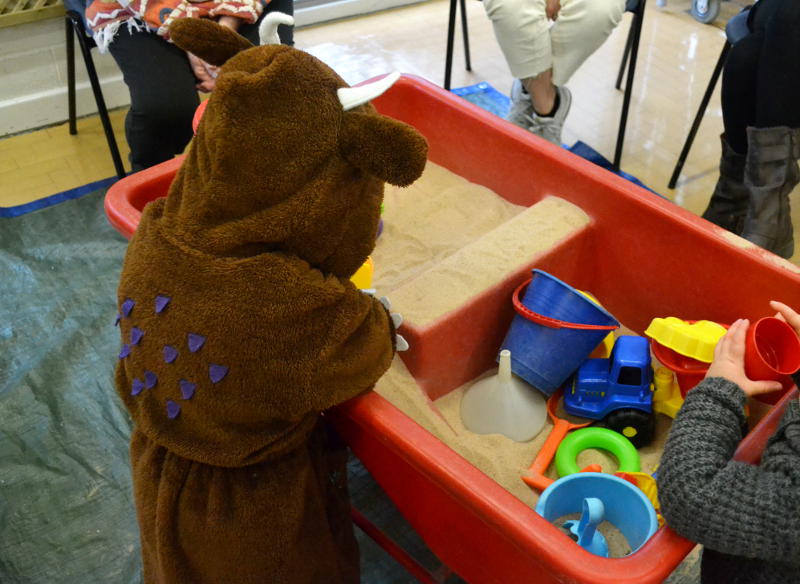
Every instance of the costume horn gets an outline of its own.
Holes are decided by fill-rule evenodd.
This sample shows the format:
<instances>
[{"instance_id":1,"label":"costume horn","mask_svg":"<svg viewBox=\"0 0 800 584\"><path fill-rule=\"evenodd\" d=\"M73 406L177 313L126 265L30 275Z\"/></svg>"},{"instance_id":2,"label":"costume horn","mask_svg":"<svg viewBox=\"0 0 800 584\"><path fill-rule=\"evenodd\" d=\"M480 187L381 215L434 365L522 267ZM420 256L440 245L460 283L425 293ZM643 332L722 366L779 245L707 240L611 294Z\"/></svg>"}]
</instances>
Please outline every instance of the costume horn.
<instances>
[{"instance_id":1,"label":"costume horn","mask_svg":"<svg viewBox=\"0 0 800 584\"><path fill-rule=\"evenodd\" d=\"M278 26L282 24L291 26L295 23L293 17L287 14L279 12L274 12L266 15L263 19L259 27L260 45L275 44L280 44L280 40L277 31Z\"/></svg>"},{"instance_id":2,"label":"costume horn","mask_svg":"<svg viewBox=\"0 0 800 584\"><path fill-rule=\"evenodd\" d=\"M365 103L379 96L391 87L400 77L400 72L393 72L378 80L373 82L355 87L339 88L336 92L345 112Z\"/></svg>"}]
</instances>

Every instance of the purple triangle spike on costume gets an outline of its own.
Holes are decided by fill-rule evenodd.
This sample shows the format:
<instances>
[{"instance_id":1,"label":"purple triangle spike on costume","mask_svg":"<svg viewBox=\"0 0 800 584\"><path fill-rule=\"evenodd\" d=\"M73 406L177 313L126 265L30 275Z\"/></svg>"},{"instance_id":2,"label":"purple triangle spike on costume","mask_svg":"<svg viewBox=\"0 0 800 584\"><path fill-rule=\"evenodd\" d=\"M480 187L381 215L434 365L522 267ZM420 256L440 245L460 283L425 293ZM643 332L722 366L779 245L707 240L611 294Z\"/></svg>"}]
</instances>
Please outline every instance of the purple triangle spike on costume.
<instances>
[{"instance_id":1,"label":"purple triangle spike on costume","mask_svg":"<svg viewBox=\"0 0 800 584\"><path fill-rule=\"evenodd\" d=\"M176 348L170 345L164 345L163 351L164 361L167 363L172 363L175 361L179 354Z\"/></svg>"},{"instance_id":2,"label":"purple triangle spike on costume","mask_svg":"<svg viewBox=\"0 0 800 584\"><path fill-rule=\"evenodd\" d=\"M123 344L119 354L119 359L123 359L130 355L131 352L130 347L128 344Z\"/></svg>"},{"instance_id":3,"label":"purple triangle spike on costume","mask_svg":"<svg viewBox=\"0 0 800 584\"><path fill-rule=\"evenodd\" d=\"M215 384L222 380L226 376L228 372L228 367L223 365L214 364L212 363L209 367L209 375L211 382Z\"/></svg>"},{"instance_id":4,"label":"purple triangle spike on costume","mask_svg":"<svg viewBox=\"0 0 800 584\"><path fill-rule=\"evenodd\" d=\"M188 333L187 335L188 343L187 341L188 347L190 352L195 353L200 350L206 341L206 337L198 334L192 333Z\"/></svg>"},{"instance_id":5,"label":"purple triangle spike on costume","mask_svg":"<svg viewBox=\"0 0 800 584\"><path fill-rule=\"evenodd\" d=\"M136 396L140 394L145 387L144 383L138 378L134 378L132 384L132 388L131 395Z\"/></svg>"},{"instance_id":6,"label":"purple triangle spike on costume","mask_svg":"<svg viewBox=\"0 0 800 584\"><path fill-rule=\"evenodd\" d=\"M131 336L130 345L138 345L140 341L144 335L144 331L134 326L131 330Z\"/></svg>"},{"instance_id":7,"label":"purple triangle spike on costume","mask_svg":"<svg viewBox=\"0 0 800 584\"><path fill-rule=\"evenodd\" d=\"M155 312L159 314L164 310L171 300L171 298L163 295L157 295L155 299Z\"/></svg>"},{"instance_id":8,"label":"purple triangle spike on costume","mask_svg":"<svg viewBox=\"0 0 800 584\"><path fill-rule=\"evenodd\" d=\"M135 305L135 302L131 299L128 298L122 303L121 308L121 313L125 318L129 317L131 312Z\"/></svg>"},{"instance_id":9,"label":"purple triangle spike on costume","mask_svg":"<svg viewBox=\"0 0 800 584\"><path fill-rule=\"evenodd\" d=\"M180 379L179 383L183 399L188 400L192 398L195 392L196 388L196 384L189 381L185 379Z\"/></svg>"},{"instance_id":10,"label":"purple triangle spike on costume","mask_svg":"<svg viewBox=\"0 0 800 584\"><path fill-rule=\"evenodd\" d=\"M171 400L167 400L166 404L167 408L167 415L170 420L173 420L179 416L181 410L181 406L177 403Z\"/></svg>"},{"instance_id":11,"label":"purple triangle spike on costume","mask_svg":"<svg viewBox=\"0 0 800 584\"><path fill-rule=\"evenodd\" d=\"M121 319L121 314L118 313L116 316L114 323L114 326L118 326Z\"/></svg>"},{"instance_id":12,"label":"purple triangle spike on costume","mask_svg":"<svg viewBox=\"0 0 800 584\"><path fill-rule=\"evenodd\" d=\"M145 389L151 389L156 386L158 381L157 376L154 372L149 371L145 371L144 375L145 383Z\"/></svg>"}]
</instances>

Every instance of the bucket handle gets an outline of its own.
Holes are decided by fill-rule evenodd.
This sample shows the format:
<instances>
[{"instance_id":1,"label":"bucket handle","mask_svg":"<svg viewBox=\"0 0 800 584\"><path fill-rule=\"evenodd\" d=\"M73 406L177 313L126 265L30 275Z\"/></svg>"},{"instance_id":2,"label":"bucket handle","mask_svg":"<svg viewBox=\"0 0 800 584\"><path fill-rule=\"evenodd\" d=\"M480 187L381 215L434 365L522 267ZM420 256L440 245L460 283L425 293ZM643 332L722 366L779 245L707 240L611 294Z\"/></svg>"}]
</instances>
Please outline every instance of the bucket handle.
<instances>
[{"instance_id":1,"label":"bucket handle","mask_svg":"<svg viewBox=\"0 0 800 584\"><path fill-rule=\"evenodd\" d=\"M515 310L522 316L531 321L541 325L556 329L563 328L586 330L607 330L612 331L618 329L620 325L598 325L575 323L567 322L540 314L533 311L522 304L519 297L521 292L532 280L532 277L518 286L512 295L512 299Z\"/></svg>"}]
</instances>

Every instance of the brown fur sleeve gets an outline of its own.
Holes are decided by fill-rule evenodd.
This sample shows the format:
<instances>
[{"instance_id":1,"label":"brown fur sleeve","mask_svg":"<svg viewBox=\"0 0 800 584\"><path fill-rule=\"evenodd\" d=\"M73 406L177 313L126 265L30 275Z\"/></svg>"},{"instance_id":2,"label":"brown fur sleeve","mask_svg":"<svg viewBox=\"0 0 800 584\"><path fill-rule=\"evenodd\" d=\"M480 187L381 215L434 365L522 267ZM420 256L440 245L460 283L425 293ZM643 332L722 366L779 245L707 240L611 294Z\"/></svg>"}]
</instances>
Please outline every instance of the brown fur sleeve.
<instances>
[{"instance_id":1,"label":"brown fur sleeve","mask_svg":"<svg viewBox=\"0 0 800 584\"><path fill-rule=\"evenodd\" d=\"M321 390L316 397L315 409L323 410L356 396L371 388L389 367L395 351L395 330L388 313L381 303L372 297L359 292L360 298L348 294L341 304L339 313L332 319L328 337L320 352L315 369L315 380Z\"/></svg>"}]
</instances>

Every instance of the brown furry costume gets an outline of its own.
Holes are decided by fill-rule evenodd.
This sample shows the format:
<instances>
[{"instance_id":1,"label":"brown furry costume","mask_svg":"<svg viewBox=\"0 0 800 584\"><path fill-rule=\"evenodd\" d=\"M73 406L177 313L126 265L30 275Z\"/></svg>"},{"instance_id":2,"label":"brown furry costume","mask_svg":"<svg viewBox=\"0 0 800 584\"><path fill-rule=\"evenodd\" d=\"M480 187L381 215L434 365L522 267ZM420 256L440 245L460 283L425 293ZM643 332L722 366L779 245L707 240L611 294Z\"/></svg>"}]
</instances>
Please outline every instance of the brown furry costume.
<instances>
[{"instance_id":1,"label":"brown furry costume","mask_svg":"<svg viewBox=\"0 0 800 584\"><path fill-rule=\"evenodd\" d=\"M358 558L350 520L343 449L333 447L319 412L370 389L392 362L395 334L390 316L378 300L357 290L348 280L374 247L384 180L399 185L411 184L422 173L428 149L423 138L409 126L377 114L369 103L344 111L336 92L347 84L323 63L303 52L281 45L252 47L246 40L208 20L178 20L170 29L175 44L222 68L196 137L166 199L148 204L128 250L119 288L120 324L123 344L116 376L117 389L134 419L131 454L146 583L222 583L358 582Z\"/></svg>"}]
</instances>

